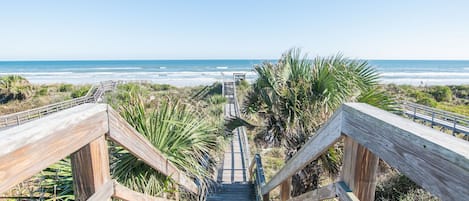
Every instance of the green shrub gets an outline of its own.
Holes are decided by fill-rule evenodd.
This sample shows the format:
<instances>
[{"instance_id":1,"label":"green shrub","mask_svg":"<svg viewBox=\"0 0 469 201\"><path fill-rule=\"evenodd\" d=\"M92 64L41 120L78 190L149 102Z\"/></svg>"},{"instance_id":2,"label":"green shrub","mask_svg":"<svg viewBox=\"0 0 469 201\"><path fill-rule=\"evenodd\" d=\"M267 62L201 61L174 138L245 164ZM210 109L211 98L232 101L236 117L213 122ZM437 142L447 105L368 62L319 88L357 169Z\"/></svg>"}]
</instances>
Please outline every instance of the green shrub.
<instances>
[{"instance_id":1,"label":"green shrub","mask_svg":"<svg viewBox=\"0 0 469 201\"><path fill-rule=\"evenodd\" d=\"M434 98L435 100L439 102L444 101L448 102L452 100L452 93L451 89L447 86L435 86L430 89L430 93Z\"/></svg>"},{"instance_id":2,"label":"green shrub","mask_svg":"<svg viewBox=\"0 0 469 201\"><path fill-rule=\"evenodd\" d=\"M71 84L61 84L59 87L59 92L69 92L73 90L73 85Z\"/></svg>"},{"instance_id":3,"label":"green shrub","mask_svg":"<svg viewBox=\"0 0 469 201\"><path fill-rule=\"evenodd\" d=\"M469 99L469 85L458 85L454 86L451 86L452 91L454 96L458 98L465 99Z\"/></svg>"},{"instance_id":4,"label":"green shrub","mask_svg":"<svg viewBox=\"0 0 469 201\"><path fill-rule=\"evenodd\" d=\"M238 84L241 90L245 90L245 89L249 88L250 85L248 81L244 80L239 80L237 84Z\"/></svg>"},{"instance_id":5,"label":"green shrub","mask_svg":"<svg viewBox=\"0 0 469 201\"><path fill-rule=\"evenodd\" d=\"M408 91L410 92L410 96L413 97L417 100L426 98L430 98L433 99L432 95L429 94L421 91L415 90L410 90L412 91Z\"/></svg>"},{"instance_id":6,"label":"green shrub","mask_svg":"<svg viewBox=\"0 0 469 201\"><path fill-rule=\"evenodd\" d=\"M221 95L214 95L209 98L209 103L214 104L212 105L217 105L222 104L227 102L227 98Z\"/></svg>"},{"instance_id":7,"label":"green shrub","mask_svg":"<svg viewBox=\"0 0 469 201\"><path fill-rule=\"evenodd\" d=\"M400 174L394 174L388 177L377 185L376 190L375 200L384 201L392 201L397 200L401 201L416 200L439 200L433 196L429 193L423 190L416 184L404 175Z\"/></svg>"},{"instance_id":8,"label":"green shrub","mask_svg":"<svg viewBox=\"0 0 469 201\"><path fill-rule=\"evenodd\" d=\"M166 91L170 89L174 88L174 87L168 84L154 84L150 85L151 89L155 90L156 91Z\"/></svg>"},{"instance_id":9,"label":"green shrub","mask_svg":"<svg viewBox=\"0 0 469 201\"><path fill-rule=\"evenodd\" d=\"M90 88L91 87L86 86L82 86L84 87L81 87L77 89L72 91L71 96L72 98L76 98L81 97L86 95Z\"/></svg>"},{"instance_id":10,"label":"green shrub","mask_svg":"<svg viewBox=\"0 0 469 201\"><path fill-rule=\"evenodd\" d=\"M432 98L430 97L424 97L420 99L417 99L417 103L420 104L425 105L431 107L436 107L438 103Z\"/></svg>"},{"instance_id":11,"label":"green shrub","mask_svg":"<svg viewBox=\"0 0 469 201\"><path fill-rule=\"evenodd\" d=\"M36 93L37 96L44 96L48 94L48 87L47 86L45 87L41 87Z\"/></svg>"}]
</instances>

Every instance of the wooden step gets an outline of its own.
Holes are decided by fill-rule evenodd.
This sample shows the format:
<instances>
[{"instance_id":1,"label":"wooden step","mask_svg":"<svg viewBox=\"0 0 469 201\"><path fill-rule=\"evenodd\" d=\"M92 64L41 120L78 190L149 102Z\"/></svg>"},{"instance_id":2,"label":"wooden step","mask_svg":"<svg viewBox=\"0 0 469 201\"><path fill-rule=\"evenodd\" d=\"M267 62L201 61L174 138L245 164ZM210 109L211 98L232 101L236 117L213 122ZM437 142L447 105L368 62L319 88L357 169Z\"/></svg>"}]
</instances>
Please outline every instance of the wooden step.
<instances>
[{"instance_id":1,"label":"wooden step","mask_svg":"<svg viewBox=\"0 0 469 201\"><path fill-rule=\"evenodd\" d=\"M255 200L255 192L254 187L253 185L248 183L249 184L223 184L214 192L213 192L207 197L207 201L250 201Z\"/></svg>"}]
</instances>

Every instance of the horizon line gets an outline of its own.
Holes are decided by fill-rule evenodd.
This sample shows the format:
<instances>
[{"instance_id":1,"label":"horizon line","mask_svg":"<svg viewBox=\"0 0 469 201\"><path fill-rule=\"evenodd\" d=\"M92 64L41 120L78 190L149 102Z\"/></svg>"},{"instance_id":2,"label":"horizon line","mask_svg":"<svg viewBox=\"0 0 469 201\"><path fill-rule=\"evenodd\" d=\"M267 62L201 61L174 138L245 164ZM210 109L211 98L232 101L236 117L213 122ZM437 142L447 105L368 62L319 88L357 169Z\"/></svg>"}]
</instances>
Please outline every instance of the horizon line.
<instances>
[{"instance_id":1,"label":"horizon line","mask_svg":"<svg viewBox=\"0 0 469 201\"><path fill-rule=\"evenodd\" d=\"M184 60L188 61L207 60L279 60L279 58L144 58L146 59L138 58L117 58L115 59L0 59L0 62L13 62L44 61L100 61L184 61ZM469 58L462 59L458 58L424 58L426 59L420 58L382 58L358 58L346 57L346 58L358 60L367 60L400 61L469 61Z\"/></svg>"}]
</instances>

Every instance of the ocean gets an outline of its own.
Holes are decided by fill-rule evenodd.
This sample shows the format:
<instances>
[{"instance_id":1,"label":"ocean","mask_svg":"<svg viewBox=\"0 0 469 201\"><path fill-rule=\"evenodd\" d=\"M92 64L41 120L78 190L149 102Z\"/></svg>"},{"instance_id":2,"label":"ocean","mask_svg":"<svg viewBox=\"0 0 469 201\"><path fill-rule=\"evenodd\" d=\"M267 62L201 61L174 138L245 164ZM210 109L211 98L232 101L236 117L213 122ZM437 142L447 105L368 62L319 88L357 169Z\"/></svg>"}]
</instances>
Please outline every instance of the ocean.
<instances>
[{"instance_id":1,"label":"ocean","mask_svg":"<svg viewBox=\"0 0 469 201\"><path fill-rule=\"evenodd\" d=\"M111 80L150 80L155 83L166 83L178 86L205 85L231 77L233 73L246 73L247 79L251 81L255 79L256 75L252 70L254 65L261 63L267 60L118 60L100 61L0 61L0 76L12 74L20 75L26 77L30 82L39 84L44 83L70 83L75 84L96 83L100 81ZM431 60L368 60L369 64L375 67L381 75L380 83L388 83L418 85L444 85L469 84L469 61ZM268 60L266 61L271 62L276 62L276 60Z\"/></svg>"}]
</instances>

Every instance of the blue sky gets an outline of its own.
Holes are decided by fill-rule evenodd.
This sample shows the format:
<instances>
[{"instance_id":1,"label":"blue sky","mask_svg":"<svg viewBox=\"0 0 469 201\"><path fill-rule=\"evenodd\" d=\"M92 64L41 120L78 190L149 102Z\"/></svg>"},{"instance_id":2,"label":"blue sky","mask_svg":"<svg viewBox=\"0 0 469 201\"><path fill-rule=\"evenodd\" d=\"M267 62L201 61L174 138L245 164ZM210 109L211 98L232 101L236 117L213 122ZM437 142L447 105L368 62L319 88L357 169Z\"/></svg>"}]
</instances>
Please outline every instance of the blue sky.
<instances>
[{"instance_id":1,"label":"blue sky","mask_svg":"<svg viewBox=\"0 0 469 201\"><path fill-rule=\"evenodd\" d=\"M292 47L299 47L312 55L326 56L340 52L351 58L380 59L469 59L469 0L439 0L348 1L328 0L281 1L245 0L227 1L213 0L183 1L94 0L70 1L32 1L22 0L20 1L1 1L0 6L0 60L73 59L251 59L267 59L278 58L284 51Z\"/></svg>"}]
</instances>

